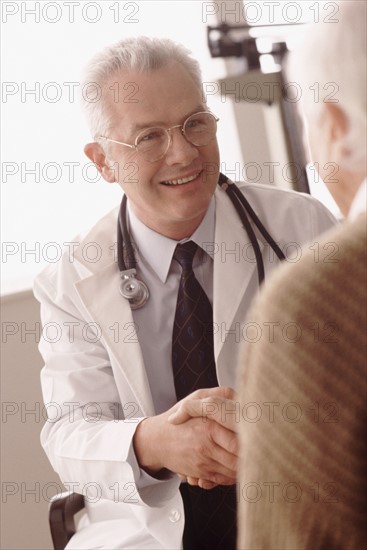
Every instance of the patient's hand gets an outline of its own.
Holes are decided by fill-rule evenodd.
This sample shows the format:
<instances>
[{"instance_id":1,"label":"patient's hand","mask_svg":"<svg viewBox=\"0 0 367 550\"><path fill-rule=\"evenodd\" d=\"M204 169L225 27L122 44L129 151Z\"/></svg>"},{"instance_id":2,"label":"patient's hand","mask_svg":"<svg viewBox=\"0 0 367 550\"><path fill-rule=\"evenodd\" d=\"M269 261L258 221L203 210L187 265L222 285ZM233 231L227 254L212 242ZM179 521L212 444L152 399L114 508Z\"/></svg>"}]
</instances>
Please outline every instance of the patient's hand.
<instances>
[{"instance_id":1,"label":"patient's hand","mask_svg":"<svg viewBox=\"0 0 367 550\"><path fill-rule=\"evenodd\" d=\"M213 388L211 389L197 390L176 404L171 414L168 418L168 421L174 424L180 424L194 417L201 417L204 422L210 419L217 422L226 428L236 432L236 425L239 419L239 403L234 400L235 394L231 388ZM207 393L211 390L218 390L214 393Z\"/></svg>"}]
</instances>

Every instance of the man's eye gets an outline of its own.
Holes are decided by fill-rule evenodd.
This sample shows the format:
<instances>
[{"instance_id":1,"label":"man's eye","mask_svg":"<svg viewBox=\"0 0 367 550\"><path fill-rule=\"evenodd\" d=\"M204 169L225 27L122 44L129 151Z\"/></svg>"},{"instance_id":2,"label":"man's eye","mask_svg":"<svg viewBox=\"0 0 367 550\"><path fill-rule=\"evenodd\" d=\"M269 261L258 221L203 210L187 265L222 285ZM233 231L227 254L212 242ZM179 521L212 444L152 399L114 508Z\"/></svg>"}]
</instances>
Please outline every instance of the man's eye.
<instances>
[{"instance_id":1,"label":"man's eye","mask_svg":"<svg viewBox=\"0 0 367 550\"><path fill-rule=\"evenodd\" d=\"M139 138L139 143L142 142L147 142L156 140L161 139L163 134L162 131L156 130L155 130L145 134Z\"/></svg>"},{"instance_id":2,"label":"man's eye","mask_svg":"<svg viewBox=\"0 0 367 550\"><path fill-rule=\"evenodd\" d=\"M185 129L188 130L202 131L206 130L206 129L208 125L208 121L202 117L198 117L188 121L189 122L185 125Z\"/></svg>"},{"instance_id":3,"label":"man's eye","mask_svg":"<svg viewBox=\"0 0 367 550\"><path fill-rule=\"evenodd\" d=\"M203 123L202 122L200 119L194 119L192 120L191 120L185 125L189 128L194 128Z\"/></svg>"}]
</instances>

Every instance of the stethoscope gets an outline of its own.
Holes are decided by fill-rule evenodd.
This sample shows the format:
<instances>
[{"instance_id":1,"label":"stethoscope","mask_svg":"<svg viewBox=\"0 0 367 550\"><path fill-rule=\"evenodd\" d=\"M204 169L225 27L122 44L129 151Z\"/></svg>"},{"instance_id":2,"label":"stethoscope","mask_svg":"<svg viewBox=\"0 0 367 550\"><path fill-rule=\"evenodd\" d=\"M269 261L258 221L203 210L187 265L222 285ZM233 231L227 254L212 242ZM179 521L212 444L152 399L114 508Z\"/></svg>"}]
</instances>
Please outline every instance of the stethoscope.
<instances>
[{"instance_id":1,"label":"stethoscope","mask_svg":"<svg viewBox=\"0 0 367 550\"><path fill-rule=\"evenodd\" d=\"M129 301L132 310L143 307L149 298L149 291L147 285L142 281L136 278L136 262L133 247L130 238L127 226L127 199L125 194L122 200L118 219L117 238L117 248L118 264L122 281L120 285L120 294ZM284 260L285 256L280 248L268 232L256 214L247 200L236 185L228 178L224 175L220 174L218 183L221 187L228 195L238 214L249 237L254 250L257 266L259 285L263 283L265 276L264 264L260 247L250 220L254 223L261 234L280 260Z\"/></svg>"}]
</instances>

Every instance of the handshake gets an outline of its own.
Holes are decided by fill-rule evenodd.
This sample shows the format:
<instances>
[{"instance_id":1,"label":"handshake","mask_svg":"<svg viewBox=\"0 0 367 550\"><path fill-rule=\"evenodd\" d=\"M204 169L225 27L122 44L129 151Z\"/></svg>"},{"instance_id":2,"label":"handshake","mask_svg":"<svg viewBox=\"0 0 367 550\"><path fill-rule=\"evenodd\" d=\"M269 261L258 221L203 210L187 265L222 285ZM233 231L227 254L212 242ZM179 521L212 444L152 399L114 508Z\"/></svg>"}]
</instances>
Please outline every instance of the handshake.
<instances>
[{"instance_id":1,"label":"handshake","mask_svg":"<svg viewBox=\"0 0 367 550\"><path fill-rule=\"evenodd\" d=\"M151 475L159 478L165 470L177 473L181 479L192 485L197 485L204 489L210 489L218 485L231 485L237 482L238 439L236 432L236 404L234 400L235 394L231 388L218 387L197 390L180 401L167 411L159 415L144 419L138 426L134 436L134 447L136 456L141 468Z\"/></svg>"}]
</instances>

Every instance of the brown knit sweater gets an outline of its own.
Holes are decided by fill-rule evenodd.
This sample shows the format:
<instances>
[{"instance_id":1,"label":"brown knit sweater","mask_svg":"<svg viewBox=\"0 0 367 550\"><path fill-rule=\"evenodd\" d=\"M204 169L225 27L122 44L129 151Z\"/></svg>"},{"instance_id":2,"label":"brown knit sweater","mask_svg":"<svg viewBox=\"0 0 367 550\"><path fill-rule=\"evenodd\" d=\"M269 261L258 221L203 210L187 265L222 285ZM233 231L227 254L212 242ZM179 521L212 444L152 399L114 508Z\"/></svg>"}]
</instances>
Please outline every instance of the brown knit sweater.
<instances>
[{"instance_id":1,"label":"brown knit sweater","mask_svg":"<svg viewBox=\"0 0 367 550\"><path fill-rule=\"evenodd\" d=\"M238 387L241 414L239 427L241 450L239 486L239 549L306 549L310 550L365 549L367 541L366 520L366 433L366 215L362 215L353 223L347 223L323 235L317 243L311 244L297 264L283 265L273 276L254 304L247 322L257 323L257 342L243 344Z\"/></svg>"}]
</instances>

